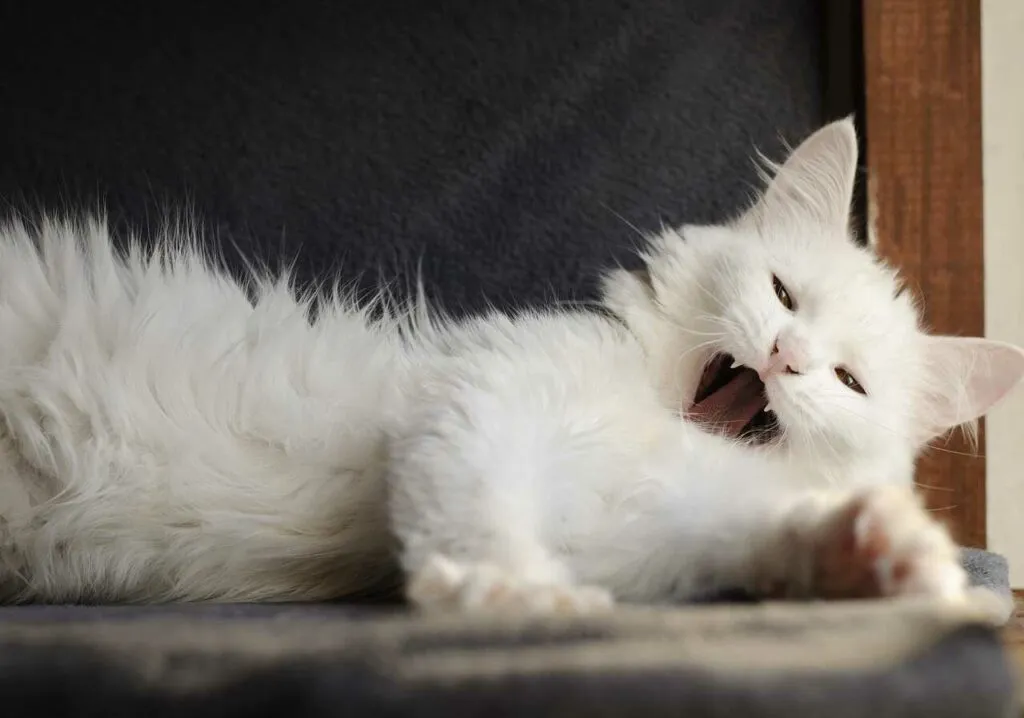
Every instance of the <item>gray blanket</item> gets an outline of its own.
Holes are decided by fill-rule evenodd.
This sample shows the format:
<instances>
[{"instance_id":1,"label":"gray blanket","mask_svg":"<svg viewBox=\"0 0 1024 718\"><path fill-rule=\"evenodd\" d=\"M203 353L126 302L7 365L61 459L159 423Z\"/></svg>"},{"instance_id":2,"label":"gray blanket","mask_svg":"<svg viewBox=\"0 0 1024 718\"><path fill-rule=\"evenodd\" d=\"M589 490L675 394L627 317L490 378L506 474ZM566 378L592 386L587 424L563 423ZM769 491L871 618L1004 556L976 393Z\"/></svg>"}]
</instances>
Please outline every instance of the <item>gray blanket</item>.
<instances>
[{"instance_id":1,"label":"gray blanket","mask_svg":"<svg viewBox=\"0 0 1024 718\"><path fill-rule=\"evenodd\" d=\"M962 562L970 576L972 585L984 587L988 589L1005 602L1012 606L1013 598L1011 587L1009 581L1009 572L1007 560L1003 556L978 549L966 548L962 550Z\"/></svg>"},{"instance_id":2,"label":"gray blanket","mask_svg":"<svg viewBox=\"0 0 1024 718\"><path fill-rule=\"evenodd\" d=\"M730 717L850 716L1003 717L1015 707L1013 678L993 625L1005 620L1010 600L1005 559L987 552L964 550L964 561L974 581L1003 599L960 608L910 601L767 604L733 603L684 608L620 609L613 616L586 620L491 620L414 616L398 606L290 605L198 605L115 607L30 606L0 609L0 698L16 709L3 715L204 716L278 716L321 718L336 715L413 716L625 715Z\"/></svg>"},{"instance_id":3,"label":"gray blanket","mask_svg":"<svg viewBox=\"0 0 1024 718\"><path fill-rule=\"evenodd\" d=\"M0 689L6 716L70 714L114 716L280 716L315 718L340 715L371 716L700 716L704 718L827 716L831 718L918 716L924 718L1007 717L1014 704L1012 675L983 611L924 603L879 601L862 603L729 605L682 609L624 610L598 620L492 621L482 619L434 618L341 607L250 607L235 614L201 607L180 607L168 615L158 608L128 610L117 617L104 610L99 621L82 612L74 621L31 620L31 609L16 621L0 623Z\"/></svg>"}]
</instances>

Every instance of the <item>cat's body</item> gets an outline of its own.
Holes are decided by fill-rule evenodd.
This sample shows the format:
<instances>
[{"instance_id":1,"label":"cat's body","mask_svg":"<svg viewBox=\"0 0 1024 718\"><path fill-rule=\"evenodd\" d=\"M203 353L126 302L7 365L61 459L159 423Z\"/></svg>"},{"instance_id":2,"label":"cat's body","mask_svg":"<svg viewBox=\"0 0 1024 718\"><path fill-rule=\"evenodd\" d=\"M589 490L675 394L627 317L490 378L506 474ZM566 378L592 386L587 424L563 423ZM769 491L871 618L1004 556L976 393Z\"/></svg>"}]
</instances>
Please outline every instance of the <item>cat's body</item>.
<instances>
[{"instance_id":1,"label":"cat's body","mask_svg":"<svg viewBox=\"0 0 1024 718\"><path fill-rule=\"evenodd\" d=\"M913 302L898 293L893 273L847 236L846 218L857 151L848 122L818 132L794 154L757 206L732 225L668 231L650 245L646 277L616 271L606 278L606 312L495 313L461 322L432 320L425 315L374 318L342 301L321 303L314 318L284 283L259 285L255 297L186 250L168 263L115 255L102 225L49 224L38 237L10 228L0 244L0 593L6 600L313 600L348 596L387 583L397 560L411 579L409 594L421 606L590 610L617 600L678 600L730 588L801 595L868 595L913 591L954 595L965 587L953 544L910 497L914 457L933 436L981 414L1021 378L1021 351L981 340L939 340L920 333ZM709 415L732 428L709 429ZM750 370L727 372L732 359Z\"/></svg>"}]
</instances>

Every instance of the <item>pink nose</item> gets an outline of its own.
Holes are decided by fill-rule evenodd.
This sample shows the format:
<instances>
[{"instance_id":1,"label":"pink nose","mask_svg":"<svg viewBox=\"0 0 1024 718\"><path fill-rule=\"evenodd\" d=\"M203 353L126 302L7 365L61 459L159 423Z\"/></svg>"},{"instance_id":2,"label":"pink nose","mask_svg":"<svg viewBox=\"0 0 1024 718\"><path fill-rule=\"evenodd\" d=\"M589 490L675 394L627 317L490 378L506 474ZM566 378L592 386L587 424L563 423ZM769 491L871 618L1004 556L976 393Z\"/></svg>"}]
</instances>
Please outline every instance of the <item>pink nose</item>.
<instances>
[{"instance_id":1,"label":"pink nose","mask_svg":"<svg viewBox=\"0 0 1024 718\"><path fill-rule=\"evenodd\" d=\"M802 351L797 342L786 339L781 335L775 342L766 368L761 374L762 380L768 376L779 374L802 374L806 363L806 352Z\"/></svg>"}]
</instances>

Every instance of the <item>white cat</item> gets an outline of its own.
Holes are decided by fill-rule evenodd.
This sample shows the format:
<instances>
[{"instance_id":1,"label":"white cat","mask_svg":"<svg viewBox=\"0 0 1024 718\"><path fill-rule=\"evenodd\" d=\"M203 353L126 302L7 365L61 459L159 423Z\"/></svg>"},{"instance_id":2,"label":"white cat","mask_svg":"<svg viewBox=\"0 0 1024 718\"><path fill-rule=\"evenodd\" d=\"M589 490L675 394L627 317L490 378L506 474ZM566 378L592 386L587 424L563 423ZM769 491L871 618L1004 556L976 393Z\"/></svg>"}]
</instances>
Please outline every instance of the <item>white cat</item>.
<instances>
[{"instance_id":1,"label":"white cat","mask_svg":"<svg viewBox=\"0 0 1024 718\"><path fill-rule=\"evenodd\" d=\"M597 611L619 601L681 600L738 587L768 595L839 597L922 593L956 598L967 588L954 543L912 496L913 460L931 439L984 413L1024 375L1024 352L1002 343L923 334L913 301L889 268L849 236L847 218L857 158L853 124L844 120L818 131L790 156L755 206L729 225L668 230L650 243L644 273L613 272L605 279L605 312L493 313L458 323L430 317L422 307L405 316L376 317L338 296L321 299L315 311L282 280L239 285L202 256L182 232L168 232L163 252L116 254L102 223L45 222L37 232L13 223L0 238L0 592L9 601L311 600L344 597L387 585L397 564L409 578L407 596L422 608Z\"/></svg>"}]
</instances>

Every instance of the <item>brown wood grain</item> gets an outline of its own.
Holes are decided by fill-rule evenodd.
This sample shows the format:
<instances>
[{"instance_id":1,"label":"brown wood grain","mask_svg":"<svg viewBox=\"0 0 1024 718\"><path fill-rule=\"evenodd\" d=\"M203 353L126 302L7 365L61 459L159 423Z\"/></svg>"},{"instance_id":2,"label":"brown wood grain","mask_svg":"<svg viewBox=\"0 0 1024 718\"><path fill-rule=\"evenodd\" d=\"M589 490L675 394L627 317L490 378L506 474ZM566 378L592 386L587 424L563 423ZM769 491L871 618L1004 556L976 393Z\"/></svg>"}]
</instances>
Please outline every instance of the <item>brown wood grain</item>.
<instances>
[{"instance_id":1,"label":"brown wood grain","mask_svg":"<svg viewBox=\"0 0 1024 718\"><path fill-rule=\"evenodd\" d=\"M928 324L937 332L977 336L984 332L981 113L980 0L863 0L867 163L872 205L881 251L902 268L908 283L924 297ZM930 507L949 522L958 540L967 545L983 547L986 539L985 466L983 456L965 456L972 451L958 435L941 444L920 462L918 478Z\"/></svg>"}]
</instances>

